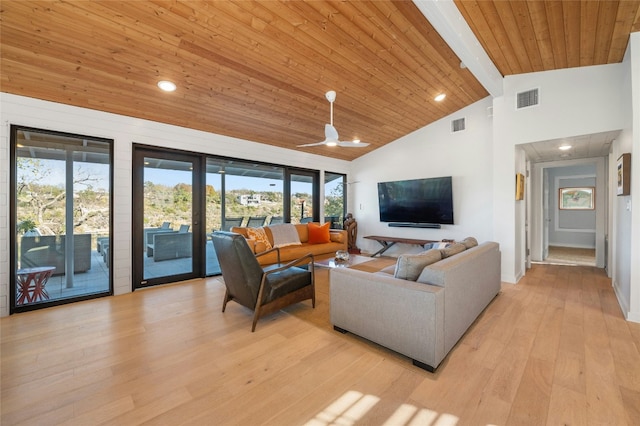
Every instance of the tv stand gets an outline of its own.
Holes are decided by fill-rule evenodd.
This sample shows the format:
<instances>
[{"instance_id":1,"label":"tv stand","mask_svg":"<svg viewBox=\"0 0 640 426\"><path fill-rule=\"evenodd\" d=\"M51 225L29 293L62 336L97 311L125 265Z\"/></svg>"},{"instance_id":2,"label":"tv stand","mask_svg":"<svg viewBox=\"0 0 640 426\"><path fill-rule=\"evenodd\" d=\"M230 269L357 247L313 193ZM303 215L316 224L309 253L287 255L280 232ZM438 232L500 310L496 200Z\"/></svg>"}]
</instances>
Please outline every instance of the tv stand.
<instances>
[{"instance_id":1,"label":"tv stand","mask_svg":"<svg viewBox=\"0 0 640 426\"><path fill-rule=\"evenodd\" d=\"M394 237L378 236L366 236L363 238L374 240L381 244L383 247L377 252L371 255L371 257L376 257L377 255L381 255L387 250L397 243L418 245L423 246L429 243L439 242L435 240L428 240L414 239Z\"/></svg>"},{"instance_id":2,"label":"tv stand","mask_svg":"<svg viewBox=\"0 0 640 426\"><path fill-rule=\"evenodd\" d=\"M423 228L440 229L441 225L440 224L432 223L423 223L403 222L392 222L387 224L390 227L408 227Z\"/></svg>"}]
</instances>

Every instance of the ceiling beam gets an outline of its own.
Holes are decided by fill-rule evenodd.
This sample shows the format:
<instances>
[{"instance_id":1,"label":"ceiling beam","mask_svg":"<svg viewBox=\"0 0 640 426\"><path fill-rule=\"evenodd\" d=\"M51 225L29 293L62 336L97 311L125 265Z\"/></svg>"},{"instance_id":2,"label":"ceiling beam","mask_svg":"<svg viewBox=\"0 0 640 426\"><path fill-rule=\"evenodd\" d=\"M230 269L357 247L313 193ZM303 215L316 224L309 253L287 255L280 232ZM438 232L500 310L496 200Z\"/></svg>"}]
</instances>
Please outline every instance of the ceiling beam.
<instances>
[{"instance_id":1,"label":"ceiling beam","mask_svg":"<svg viewBox=\"0 0 640 426\"><path fill-rule=\"evenodd\" d=\"M416 6L461 60L463 63L494 98L503 95L503 77L487 54L452 0L412 0Z\"/></svg>"}]
</instances>

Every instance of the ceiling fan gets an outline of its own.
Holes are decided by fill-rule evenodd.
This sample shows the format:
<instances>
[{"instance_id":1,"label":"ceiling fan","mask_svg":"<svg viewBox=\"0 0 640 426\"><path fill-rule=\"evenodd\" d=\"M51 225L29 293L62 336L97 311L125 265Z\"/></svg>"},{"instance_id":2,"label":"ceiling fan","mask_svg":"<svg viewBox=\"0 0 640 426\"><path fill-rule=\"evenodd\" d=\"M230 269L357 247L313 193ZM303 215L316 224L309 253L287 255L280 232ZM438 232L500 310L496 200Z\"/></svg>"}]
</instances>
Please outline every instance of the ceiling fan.
<instances>
[{"instance_id":1,"label":"ceiling fan","mask_svg":"<svg viewBox=\"0 0 640 426\"><path fill-rule=\"evenodd\" d=\"M365 147L369 145L369 143L364 143L359 140L347 141L340 141L337 130L333 125L333 104L336 98L336 91L329 91L324 95L330 104L330 123L325 125L325 140L320 142L298 145L298 147L305 147L325 145L331 147L335 146L346 147Z\"/></svg>"}]
</instances>

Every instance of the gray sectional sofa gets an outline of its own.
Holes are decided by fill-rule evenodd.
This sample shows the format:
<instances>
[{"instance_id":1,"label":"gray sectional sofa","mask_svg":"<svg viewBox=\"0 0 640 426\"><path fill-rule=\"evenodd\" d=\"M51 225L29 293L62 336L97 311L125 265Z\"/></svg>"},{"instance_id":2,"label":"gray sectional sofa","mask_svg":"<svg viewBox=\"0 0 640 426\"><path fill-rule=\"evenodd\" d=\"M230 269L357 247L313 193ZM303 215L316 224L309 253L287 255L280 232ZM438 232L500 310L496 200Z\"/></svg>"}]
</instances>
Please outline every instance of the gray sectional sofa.
<instances>
[{"instance_id":1,"label":"gray sectional sofa","mask_svg":"<svg viewBox=\"0 0 640 426\"><path fill-rule=\"evenodd\" d=\"M335 268L330 271L330 317L335 329L341 332L351 332L409 357L415 365L432 372L436 369L474 321L499 292L501 287L501 256L498 244L492 241L468 247L459 243L445 249L432 249L420 255L400 256L396 266L374 273L345 268Z\"/></svg>"}]
</instances>

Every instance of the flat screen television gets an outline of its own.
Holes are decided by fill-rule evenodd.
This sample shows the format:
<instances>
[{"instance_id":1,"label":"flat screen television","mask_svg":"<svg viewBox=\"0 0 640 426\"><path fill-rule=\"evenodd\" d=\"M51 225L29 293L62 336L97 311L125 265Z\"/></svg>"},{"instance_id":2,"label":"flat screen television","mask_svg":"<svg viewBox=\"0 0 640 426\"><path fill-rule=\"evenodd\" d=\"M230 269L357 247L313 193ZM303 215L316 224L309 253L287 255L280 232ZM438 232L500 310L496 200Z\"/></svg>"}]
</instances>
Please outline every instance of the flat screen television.
<instances>
[{"instance_id":1,"label":"flat screen television","mask_svg":"<svg viewBox=\"0 0 640 426\"><path fill-rule=\"evenodd\" d=\"M454 224L452 184L452 176L443 177L383 182L378 183L378 190L380 221L403 226L430 224Z\"/></svg>"}]
</instances>

